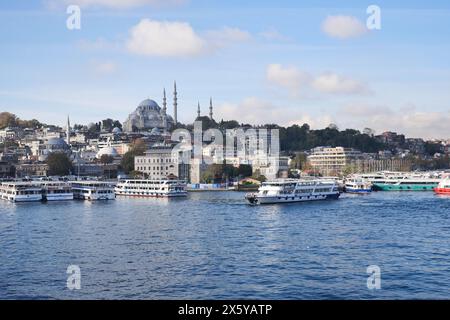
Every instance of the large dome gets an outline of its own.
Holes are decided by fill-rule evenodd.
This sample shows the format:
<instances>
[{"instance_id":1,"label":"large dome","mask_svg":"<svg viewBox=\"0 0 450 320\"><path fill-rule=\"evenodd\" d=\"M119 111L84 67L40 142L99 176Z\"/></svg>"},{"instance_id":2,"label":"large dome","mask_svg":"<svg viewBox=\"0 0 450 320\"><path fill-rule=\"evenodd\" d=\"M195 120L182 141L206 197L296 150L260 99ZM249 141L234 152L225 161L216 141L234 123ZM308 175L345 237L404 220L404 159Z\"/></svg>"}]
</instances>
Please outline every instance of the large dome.
<instances>
[{"instance_id":1,"label":"large dome","mask_svg":"<svg viewBox=\"0 0 450 320\"><path fill-rule=\"evenodd\" d=\"M153 100L149 99L145 99L147 100L143 100L138 106L138 108L144 108L150 110L154 110L159 112L161 109L157 103Z\"/></svg>"},{"instance_id":2,"label":"large dome","mask_svg":"<svg viewBox=\"0 0 450 320\"><path fill-rule=\"evenodd\" d=\"M162 130L166 130L174 126L174 121L172 117L164 112L154 100L150 99L146 99L140 103L136 109L131 113L123 124L123 128L124 132L143 131L147 132L155 128Z\"/></svg>"},{"instance_id":3,"label":"large dome","mask_svg":"<svg viewBox=\"0 0 450 320\"><path fill-rule=\"evenodd\" d=\"M103 156L101 155L106 155L114 157L117 157L119 155L115 148L111 147L104 147L97 153L96 158L99 159Z\"/></svg>"},{"instance_id":4,"label":"large dome","mask_svg":"<svg viewBox=\"0 0 450 320\"><path fill-rule=\"evenodd\" d=\"M49 138L45 144L48 146L53 146L66 147L67 145L67 144L64 139L60 138L58 138L52 137L54 138Z\"/></svg>"}]
</instances>

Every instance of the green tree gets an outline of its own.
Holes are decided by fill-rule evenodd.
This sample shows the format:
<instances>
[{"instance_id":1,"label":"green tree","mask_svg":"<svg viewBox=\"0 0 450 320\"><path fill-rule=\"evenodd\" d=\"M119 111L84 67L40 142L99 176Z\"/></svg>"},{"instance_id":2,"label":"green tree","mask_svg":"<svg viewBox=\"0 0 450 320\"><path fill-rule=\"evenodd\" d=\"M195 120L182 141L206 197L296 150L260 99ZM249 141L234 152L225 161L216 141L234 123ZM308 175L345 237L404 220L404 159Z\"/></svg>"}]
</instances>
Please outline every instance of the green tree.
<instances>
[{"instance_id":1,"label":"green tree","mask_svg":"<svg viewBox=\"0 0 450 320\"><path fill-rule=\"evenodd\" d=\"M71 161L68 156L64 153L52 153L48 155L46 162L48 164L49 168L49 175L54 176L52 175L57 175L61 176L70 174L73 168L72 162Z\"/></svg>"},{"instance_id":2,"label":"green tree","mask_svg":"<svg viewBox=\"0 0 450 320\"><path fill-rule=\"evenodd\" d=\"M123 171L127 174L132 173L130 172L134 171L134 160L135 156L133 152L131 151L129 151L125 153L121 161L121 167Z\"/></svg>"},{"instance_id":3,"label":"green tree","mask_svg":"<svg viewBox=\"0 0 450 320\"><path fill-rule=\"evenodd\" d=\"M114 158L114 157L111 156L106 154L103 154L100 158L100 163L105 164L109 164L113 162Z\"/></svg>"},{"instance_id":4,"label":"green tree","mask_svg":"<svg viewBox=\"0 0 450 320\"><path fill-rule=\"evenodd\" d=\"M240 164L238 170L238 175L242 177L248 177L252 176L252 166L250 165Z\"/></svg>"},{"instance_id":5,"label":"green tree","mask_svg":"<svg viewBox=\"0 0 450 320\"><path fill-rule=\"evenodd\" d=\"M123 171L127 174L130 174L135 169L134 167L135 157L143 155L146 150L147 150L147 146L145 142L141 139L136 139L131 145L131 147L129 151L125 153L121 161L121 167Z\"/></svg>"}]
</instances>

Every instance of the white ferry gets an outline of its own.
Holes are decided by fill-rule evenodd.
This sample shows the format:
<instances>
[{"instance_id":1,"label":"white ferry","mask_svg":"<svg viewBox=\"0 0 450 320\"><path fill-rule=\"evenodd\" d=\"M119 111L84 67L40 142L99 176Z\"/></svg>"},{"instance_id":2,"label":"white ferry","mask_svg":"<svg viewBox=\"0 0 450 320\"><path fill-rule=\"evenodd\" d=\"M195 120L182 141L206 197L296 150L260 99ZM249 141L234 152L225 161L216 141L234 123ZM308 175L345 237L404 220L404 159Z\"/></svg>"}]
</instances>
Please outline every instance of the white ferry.
<instances>
[{"instance_id":1,"label":"white ferry","mask_svg":"<svg viewBox=\"0 0 450 320\"><path fill-rule=\"evenodd\" d=\"M184 181L176 180L143 180L125 180L119 181L115 189L116 195L123 196L155 197L182 197L187 196L186 184Z\"/></svg>"},{"instance_id":2,"label":"white ferry","mask_svg":"<svg viewBox=\"0 0 450 320\"><path fill-rule=\"evenodd\" d=\"M49 201L66 200L73 200L74 197L71 184L67 182L59 181L44 181L46 182L41 182L41 186L42 190L43 200Z\"/></svg>"},{"instance_id":3,"label":"white ferry","mask_svg":"<svg viewBox=\"0 0 450 320\"><path fill-rule=\"evenodd\" d=\"M363 194L367 194L372 192L372 184L369 182L361 178L357 177L352 177L347 179L346 178L344 189L346 193Z\"/></svg>"},{"instance_id":4,"label":"white ferry","mask_svg":"<svg viewBox=\"0 0 450 320\"><path fill-rule=\"evenodd\" d=\"M115 200L114 185L108 182L102 181L71 181L73 193L75 199L88 200L92 201L97 200Z\"/></svg>"},{"instance_id":5,"label":"white ferry","mask_svg":"<svg viewBox=\"0 0 450 320\"><path fill-rule=\"evenodd\" d=\"M285 203L310 201L332 199L338 199L340 195L338 183L334 180L314 179L281 179L263 183L257 193L251 193L246 195L246 199L252 204L268 204Z\"/></svg>"},{"instance_id":6,"label":"white ferry","mask_svg":"<svg viewBox=\"0 0 450 320\"><path fill-rule=\"evenodd\" d=\"M42 189L40 185L33 182L4 182L0 184L0 195L3 200L8 200L14 202L21 202L42 201Z\"/></svg>"}]
</instances>

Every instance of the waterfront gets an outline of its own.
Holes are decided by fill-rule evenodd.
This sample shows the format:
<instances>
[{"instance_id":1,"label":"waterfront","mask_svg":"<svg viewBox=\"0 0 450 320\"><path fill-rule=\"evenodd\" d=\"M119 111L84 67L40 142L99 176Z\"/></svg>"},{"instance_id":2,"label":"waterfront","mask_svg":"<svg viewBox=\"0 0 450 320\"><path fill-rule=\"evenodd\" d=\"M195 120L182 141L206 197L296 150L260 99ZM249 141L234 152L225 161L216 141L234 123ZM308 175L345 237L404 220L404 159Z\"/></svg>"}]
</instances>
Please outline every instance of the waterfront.
<instances>
[{"instance_id":1,"label":"waterfront","mask_svg":"<svg viewBox=\"0 0 450 320\"><path fill-rule=\"evenodd\" d=\"M189 194L186 199L124 198L106 202L75 201L44 203L19 203L0 201L0 298L29 299L236 299L365 299L450 298L450 197L440 197L431 192L377 192L367 196L343 195L340 200L294 204L259 206L247 206L241 192L198 192ZM81 267L81 290L70 291L66 287L66 269L71 263ZM368 265L377 265L381 268L382 290L368 290L366 284Z\"/></svg>"}]
</instances>

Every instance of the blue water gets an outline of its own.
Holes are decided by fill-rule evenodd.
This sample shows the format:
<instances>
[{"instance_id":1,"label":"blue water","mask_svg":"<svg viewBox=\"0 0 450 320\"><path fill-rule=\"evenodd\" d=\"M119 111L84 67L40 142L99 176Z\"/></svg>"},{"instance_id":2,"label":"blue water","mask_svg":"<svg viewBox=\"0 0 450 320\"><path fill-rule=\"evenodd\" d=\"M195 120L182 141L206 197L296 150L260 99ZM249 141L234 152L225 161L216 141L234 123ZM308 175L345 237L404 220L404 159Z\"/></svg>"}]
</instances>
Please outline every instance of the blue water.
<instances>
[{"instance_id":1,"label":"blue water","mask_svg":"<svg viewBox=\"0 0 450 320\"><path fill-rule=\"evenodd\" d=\"M450 197L439 197L430 192L395 193L381 192L366 196L346 194L336 201L251 207L245 204L242 192L203 192L189 194L188 198L176 200L123 198L108 202L88 202L78 201L19 204L0 201L0 299L239 299L407 299L450 298ZM370 265L378 265L381 269L381 290L368 290L366 283L367 277L366 268ZM81 290L68 290L66 268L73 264L81 267Z\"/></svg>"}]
</instances>

